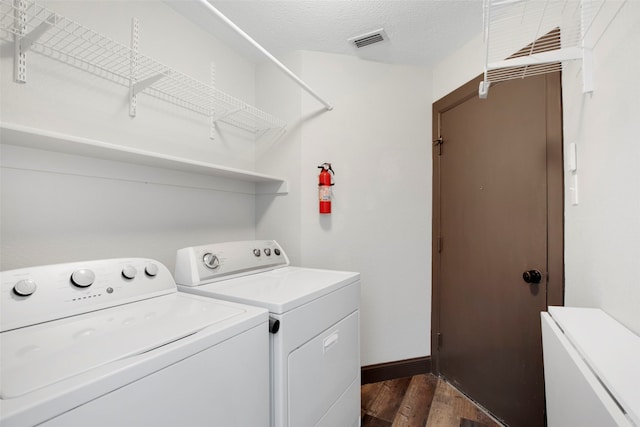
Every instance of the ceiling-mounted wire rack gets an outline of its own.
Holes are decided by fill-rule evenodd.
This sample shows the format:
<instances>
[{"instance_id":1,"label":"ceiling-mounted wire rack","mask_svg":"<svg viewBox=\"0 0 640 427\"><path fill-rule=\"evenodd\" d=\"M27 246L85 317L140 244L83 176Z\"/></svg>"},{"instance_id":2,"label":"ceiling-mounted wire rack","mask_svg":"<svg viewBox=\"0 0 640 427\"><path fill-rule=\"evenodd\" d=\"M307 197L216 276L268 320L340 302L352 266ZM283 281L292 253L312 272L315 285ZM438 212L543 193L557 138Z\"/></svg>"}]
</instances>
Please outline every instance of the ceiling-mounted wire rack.
<instances>
[{"instance_id":1,"label":"ceiling-mounted wire rack","mask_svg":"<svg viewBox=\"0 0 640 427\"><path fill-rule=\"evenodd\" d=\"M593 23L600 14L607 0L484 0L484 36L486 49L484 79L479 88L480 98L486 98L490 85L498 82L552 72L561 71L563 62L571 60L582 60L583 92L589 92L593 90L591 63L591 52L597 40L597 35L593 29ZM614 15L621 9L626 0L620 0Z\"/></svg>"},{"instance_id":2,"label":"ceiling-mounted wire rack","mask_svg":"<svg viewBox=\"0 0 640 427\"><path fill-rule=\"evenodd\" d=\"M0 38L14 42L14 81L25 84L27 67L26 52L32 51L52 58L128 87L131 105L130 114L134 117L136 97L139 93L145 93L210 118L211 125L222 122L256 134L272 129L284 129L287 125L283 121L240 100L142 54L137 51L137 19L132 24L132 47L125 46L76 22L62 16L34 2L23 0L0 0Z\"/></svg>"}]
</instances>

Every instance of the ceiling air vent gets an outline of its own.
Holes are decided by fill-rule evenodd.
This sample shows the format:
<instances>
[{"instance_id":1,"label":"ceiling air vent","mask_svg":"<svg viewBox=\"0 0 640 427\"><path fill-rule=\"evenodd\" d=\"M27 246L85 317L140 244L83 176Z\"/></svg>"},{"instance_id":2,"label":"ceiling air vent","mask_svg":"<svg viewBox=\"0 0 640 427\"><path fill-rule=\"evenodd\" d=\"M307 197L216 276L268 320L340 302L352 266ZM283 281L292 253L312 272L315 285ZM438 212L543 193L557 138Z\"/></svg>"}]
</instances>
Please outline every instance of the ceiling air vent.
<instances>
[{"instance_id":1,"label":"ceiling air vent","mask_svg":"<svg viewBox=\"0 0 640 427\"><path fill-rule=\"evenodd\" d=\"M384 41L388 39L386 32L382 29L378 29L361 35L350 38L347 40L351 43L357 48L361 48L377 43Z\"/></svg>"}]
</instances>

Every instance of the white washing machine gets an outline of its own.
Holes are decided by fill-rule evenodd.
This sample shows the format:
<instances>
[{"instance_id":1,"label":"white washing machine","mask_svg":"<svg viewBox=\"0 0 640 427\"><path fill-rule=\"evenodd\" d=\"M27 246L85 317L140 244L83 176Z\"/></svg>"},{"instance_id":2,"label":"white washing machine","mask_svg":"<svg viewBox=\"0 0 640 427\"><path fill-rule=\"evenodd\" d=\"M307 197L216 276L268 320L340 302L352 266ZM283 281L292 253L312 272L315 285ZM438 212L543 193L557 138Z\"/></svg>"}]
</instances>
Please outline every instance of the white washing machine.
<instances>
[{"instance_id":1,"label":"white washing machine","mask_svg":"<svg viewBox=\"0 0 640 427\"><path fill-rule=\"evenodd\" d=\"M22 426L191 426L269 426L269 408L268 313L265 309L179 293L168 268L151 259L130 258L71 263L6 271L1 273L1 332L0 423L3 427Z\"/></svg>"},{"instance_id":2,"label":"white washing machine","mask_svg":"<svg viewBox=\"0 0 640 427\"><path fill-rule=\"evenodd\" d=\"M270 313L270 334L272 401L272 427L357 427L360 422L360 376L359 329L360 273L291 267L285 253L274 240L219 243L181 249L177 253L175 278L180 291L267 308Z\"/></svg>"}]
</instances>

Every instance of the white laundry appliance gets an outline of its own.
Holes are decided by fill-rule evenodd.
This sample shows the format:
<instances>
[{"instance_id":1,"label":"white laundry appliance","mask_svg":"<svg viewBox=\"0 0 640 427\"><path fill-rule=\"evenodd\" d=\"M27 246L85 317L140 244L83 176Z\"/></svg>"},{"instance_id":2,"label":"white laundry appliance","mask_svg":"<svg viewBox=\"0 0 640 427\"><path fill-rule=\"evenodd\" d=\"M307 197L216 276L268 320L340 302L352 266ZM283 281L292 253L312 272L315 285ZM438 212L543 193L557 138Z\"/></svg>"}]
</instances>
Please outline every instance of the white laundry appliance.
<instances>
[{"instance_id":1,"label":"white laundry appliance","mask_svg":"<svg viewBox=\"0 0 640 427\"><path fill-rule=\"evenodd\" d=\"M585 427L640 427L640 337L599 308L551 307L541 315L547 418L547 426L552 427L580 426Z\"/></svg>"},{"instance_id":2,"label":"white laundry appliance","mask_svg":"<svg viewBox=\"0 0 640 427\"><path fill-rule=\"evenodd\" d=\"M128 258L70 263L5 271L1 273L1 332L0 423L3 427L22 426L191 426L268 426L269 403L268 320L268 310L178 292L172 276L165 266L152 259Z\"/></svg>"},{"instance_id":3,"label":"white laundry appliance","mask_svg":"<svg viewBox=\"0 0 640 427\"><path fill-rule=\"evenodd\" d=\"M274 240L261 240L221 243L180 249L177 253L175 278L181 291L267 308L270 313L270 336L272 396L272 427L357 427L360 421L359 303L360 297L360 273L292 267L283 249Z\"/></svg>"}]
</instances>

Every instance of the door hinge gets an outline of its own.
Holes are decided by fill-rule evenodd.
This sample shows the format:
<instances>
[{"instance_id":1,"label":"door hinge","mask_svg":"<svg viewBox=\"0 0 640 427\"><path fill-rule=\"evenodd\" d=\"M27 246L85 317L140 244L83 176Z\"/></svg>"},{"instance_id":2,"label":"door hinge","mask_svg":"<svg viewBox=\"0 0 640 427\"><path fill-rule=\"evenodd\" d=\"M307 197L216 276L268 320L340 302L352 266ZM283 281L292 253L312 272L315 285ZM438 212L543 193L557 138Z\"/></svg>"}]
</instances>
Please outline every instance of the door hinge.
<instances>
[{"instance_id":1,"label":"door hinge","mask_svg":"<svg viewBox=\"0 0 640 427\"><path fill-rule=\"evenodd\" d=\"M437 347L438 349L442 347L442 333L437 333Z\"/></svg>"},{"instance_id":2,"label":"door hinge","mask_svg":"<svg viewBox=\"0 0 640 427\"><path fill-rule=\"evenodd\" d=\"M433 140L433 146L438 148L438 155L442 155L442 146L444 142L444 141L441 136L439 139Z\"/></svg>"},{"instance_id":3,"label":"door hinge","mask_svg":"<svg viewBox=\"0 0 640 427\"><path fill-rule=\"evenodd\" d=\"M443 240L442 237L438 237L437 240L437 252L440 253L441 253L443 244Z\"/></svg>"}]
</instances>

